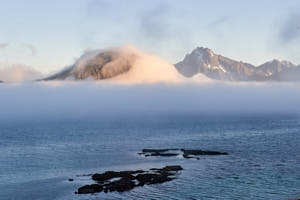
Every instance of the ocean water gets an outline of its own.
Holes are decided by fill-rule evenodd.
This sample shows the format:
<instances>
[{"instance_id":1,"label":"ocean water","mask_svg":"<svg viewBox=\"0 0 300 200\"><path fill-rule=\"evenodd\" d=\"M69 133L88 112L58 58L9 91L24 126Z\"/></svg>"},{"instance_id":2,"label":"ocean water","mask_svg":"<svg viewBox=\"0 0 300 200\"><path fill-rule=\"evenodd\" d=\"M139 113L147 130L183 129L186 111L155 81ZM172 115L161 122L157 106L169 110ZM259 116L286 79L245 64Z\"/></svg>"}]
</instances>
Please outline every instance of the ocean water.
<instances>
[{"instance_id":1,"label":"ocean water","mask_svg":"<svg viewBox=\"0 0 300 200\"><path fill-rule=\"evenodd\" d=\"M0 200L58 200L137 199L265 199L293 199L300 198L300 118L296 116L277 115L239 116L198 116L194 115L176 116L169 116L125 117L72 120L10 120L0 122ZM116 170L148 169L154 167L162 167L173 164L181 165L184 169L174 181L161 184L136 188L128 192L90 195L78 195L74 193L78 187L91 183L91 178L77 175ZM167 158L145 158L136 154L144 148L183 148L222 151L229 152L228 156L202 156L200 160L186 159L177 157ZM73 178L74 182L69 182L68 178Z\"/></svg>"}]
</instances>

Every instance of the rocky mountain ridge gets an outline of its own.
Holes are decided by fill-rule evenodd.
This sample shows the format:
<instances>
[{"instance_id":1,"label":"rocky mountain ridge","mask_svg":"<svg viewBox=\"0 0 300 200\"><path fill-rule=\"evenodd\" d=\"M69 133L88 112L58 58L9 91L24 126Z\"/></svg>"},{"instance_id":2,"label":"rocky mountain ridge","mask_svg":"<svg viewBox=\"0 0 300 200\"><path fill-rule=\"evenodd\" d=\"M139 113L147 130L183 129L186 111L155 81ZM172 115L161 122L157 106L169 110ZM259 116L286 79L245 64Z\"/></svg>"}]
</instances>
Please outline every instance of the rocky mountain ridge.
<instances>
[{"instance_id":1,"label":"rocky mountain ridge","mask_svg":"<svg viewBox=\"0 0 300 200\"><path fill-rule=\"evenodd\" d=\"M207 48L198 47L189 54L185 56L184 60L174 65L179 72L183 75L187 77L191 77L199 73L201 73L212 79L220 80L233 81L300 81L300 66L294 65L293 63L286 61L273 60L265 63L259 66L255 66L251 64L243 62L236 61L232 59L216 54L211 50Z\"/></svg>"}]
</instances>

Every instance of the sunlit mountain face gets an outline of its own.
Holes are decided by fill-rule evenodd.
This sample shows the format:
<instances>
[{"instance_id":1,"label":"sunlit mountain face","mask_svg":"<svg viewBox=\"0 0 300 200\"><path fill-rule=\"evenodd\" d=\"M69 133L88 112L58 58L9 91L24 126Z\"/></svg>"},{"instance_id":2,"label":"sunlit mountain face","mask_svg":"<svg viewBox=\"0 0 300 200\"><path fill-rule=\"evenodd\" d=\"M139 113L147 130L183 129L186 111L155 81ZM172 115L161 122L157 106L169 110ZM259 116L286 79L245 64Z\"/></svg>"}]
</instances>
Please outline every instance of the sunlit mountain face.
<instances>
[{"instance_id":1,"label":"sunlit mountain face","mask_svg":"<svg viewBox=\"0 0 300 200\"><path fill-rule=\"evenodd\" d=\"M261 82L266 81L300 81L300 66L294 65L293 63L286 61L280 61L275 59L269 62L267 62L259 66L255 66L251 64L243 62L236 61L221 55L217 55L211 49L200 47L202 48L197 48L191 53L186 55L183 61L180 62L175 65L179 72L183 74L184 76L189 77L193 76L199 73L202 73L210 78L218 80L235 81L257 81Z\"/></svg>"}]
</instances>

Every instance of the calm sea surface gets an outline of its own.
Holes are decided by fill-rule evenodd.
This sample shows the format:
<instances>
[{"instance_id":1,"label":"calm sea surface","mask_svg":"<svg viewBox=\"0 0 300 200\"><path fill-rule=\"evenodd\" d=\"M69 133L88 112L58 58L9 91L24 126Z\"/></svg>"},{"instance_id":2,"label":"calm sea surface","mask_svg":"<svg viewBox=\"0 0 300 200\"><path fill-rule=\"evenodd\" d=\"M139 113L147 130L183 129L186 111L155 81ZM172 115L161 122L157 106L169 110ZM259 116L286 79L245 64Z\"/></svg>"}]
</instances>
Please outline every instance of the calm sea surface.
<instances>
[{"instance_id":1,"label":"calm sea surface","mask_svg":"<svg viewBox=\"0 0 300 200\"><path fill-rule=\"evenodd\" d=\"M300 198L300 118L293 116L281 116L226 116L222 117L184 116L158 116L100 119L70 120L0 121L0 200L64 200L129 199L251 199L291 199ZM181 165L184 169L176 180L167 183L136 188L129 192L91 195L79 195L73 194L78 187L93 182L87 177L77 177L77 175L116 170L148 169L154 167L162 167L167 165L176 164ZM145 158L136 154L143 148L184 148L223 151L228 152L229 156L204 156L199 160L177 158ZM74 182L69 182L68 178L74 178Z\"/></svg>"}]
</instances>

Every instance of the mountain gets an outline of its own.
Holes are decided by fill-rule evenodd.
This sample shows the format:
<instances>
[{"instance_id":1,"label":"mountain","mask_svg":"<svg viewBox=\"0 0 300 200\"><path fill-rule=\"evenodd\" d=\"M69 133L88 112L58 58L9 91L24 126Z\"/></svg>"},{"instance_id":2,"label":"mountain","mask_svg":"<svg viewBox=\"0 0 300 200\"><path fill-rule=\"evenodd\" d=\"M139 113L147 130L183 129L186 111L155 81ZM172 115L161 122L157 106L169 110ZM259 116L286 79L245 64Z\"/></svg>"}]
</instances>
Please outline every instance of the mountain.
<instances>
[{"instance_id":1,"label":"mountain","mask_svg":"<svg viewBox=\"0 0 300 200\"><path fill-rule=\"evenodd\" d=\"M84 80L88 79L99 80L110 80L124 82L151 82L178 81L183 78L177 71L172 64L170 64L157 57L145 53L132 46L121 46L123 47L100 50L95 50L84 53L73 65L51 76L44 79L45 81L54 80Z\"/></svg>"},{"instance_id":2,"label":"mountain","mask_svg":"<svg viewBox=\"0 0 300 200\"><path fill-rule=\"evenodd\" d=\"M251 64L237 61L223 56L215 54L212 50L208 49L209 48L198 47L189 54L186 55L183 61L179 62L175 66L179 72L183 75L187 77L191 77L199 73L203 74L210 78L218 80L235 81L300 81L300 66L297 66L292 63L287 61L283 61L275 60L265 63L259 66L255 66Z\"/></svg>"},{"instance_id":3,"label":"mountain","mask_svg":"<svg viewBox=\"0 0 300 200\"><path fill-rule=\"evenodd\" d=\"M0 80L0 83L4 83L4 82Z\"/></svg>"}]
</instances>

